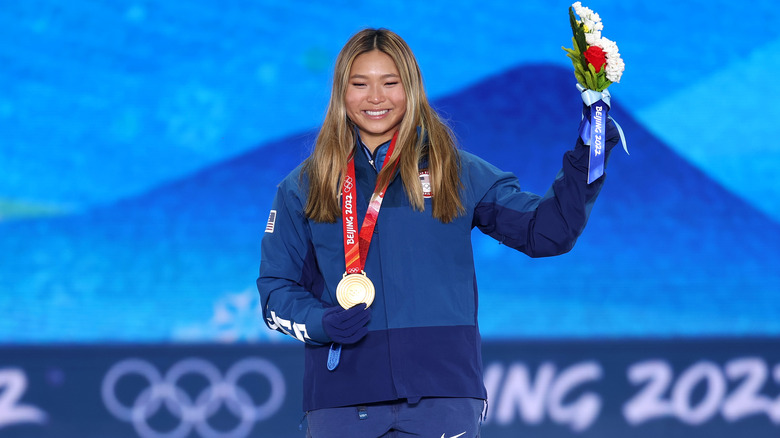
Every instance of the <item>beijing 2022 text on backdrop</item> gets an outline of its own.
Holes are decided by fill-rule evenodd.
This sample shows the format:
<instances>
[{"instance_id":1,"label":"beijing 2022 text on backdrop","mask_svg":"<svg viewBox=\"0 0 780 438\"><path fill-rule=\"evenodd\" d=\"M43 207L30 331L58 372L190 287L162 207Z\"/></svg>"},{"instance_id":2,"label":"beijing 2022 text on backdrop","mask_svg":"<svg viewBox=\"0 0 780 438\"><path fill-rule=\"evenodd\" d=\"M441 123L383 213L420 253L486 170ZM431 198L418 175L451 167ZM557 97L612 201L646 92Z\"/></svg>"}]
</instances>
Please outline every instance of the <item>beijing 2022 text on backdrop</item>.
<instances>
[{"instance_id":1,"label":"beijing 2022 text on backdrop","mask_svg":"<svg viewBox=\"0 0 780 438\"><path fill-rule=\"evenodd\" d=\"M418 57L433 105L451 124L462 147L516 174L527 190L543 194L559 169L562 154L576 139L581 106L569 60L560 46L571 46L567 1L399 2L154 1L72 2L35 0L3 3L0 9L0 286L0 437L301 437L302 345L267 329L261 321L254 282L260 260L260 245L276 184L309 153L328 100L334 58L349 35L364 27L388 27L405 37ZM626 2L595 0L584 4L601 14L605 35L617 42L627 67L620 84L612 85L613 115L625 131L630 156L615 149L607 168L607 180L585 232L571 253L555 258L529 259L476 232L473 237L480 295L480 326L484 343L485 383L491 400L483 436L682 437L776 437L780 431L780 175L779 125L780 11L773 2Z\"/></svg>"}]
</instances>

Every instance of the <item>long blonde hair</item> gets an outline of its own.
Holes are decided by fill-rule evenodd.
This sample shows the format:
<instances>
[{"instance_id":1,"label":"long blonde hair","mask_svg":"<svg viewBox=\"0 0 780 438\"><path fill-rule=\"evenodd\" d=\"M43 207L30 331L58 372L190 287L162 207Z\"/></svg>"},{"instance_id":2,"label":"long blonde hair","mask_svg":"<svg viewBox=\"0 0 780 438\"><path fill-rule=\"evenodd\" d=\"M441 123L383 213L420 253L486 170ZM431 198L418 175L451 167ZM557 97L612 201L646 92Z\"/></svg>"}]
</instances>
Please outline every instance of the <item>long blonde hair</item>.
<instances>
[{"instance_id":1,"label":"long blonde hair","mask_svg":"<svg viewBox=\"0 0 780 438\"><path fill-rule=\"evenodd\" d=\"M400 125L395 149L388 162L400 159L398 167L405 190L412 206L419 211L424 210L424 199L419 177L419 162L427 156L432 192L433 216L444 223L448 223L465 211L460 198L461 183L459 177L460 163L453 133L430 105L424 91L421 72L412 51L404 40L390 30L380 28L362 30L351 37L337 57L329 106L312 153L304 163L304 172L309 178L307 203L304 212L309 219L321 222L335 222L341 213L339 194L349 157L356 144L355 126L346 113L345 96L352 64L357 56L377 49L392 58L400 74L406 97L406 112ZM378 176L378 183L383 184L393 178L393 166L383 166Z\"/></svg>"}]
</instances>

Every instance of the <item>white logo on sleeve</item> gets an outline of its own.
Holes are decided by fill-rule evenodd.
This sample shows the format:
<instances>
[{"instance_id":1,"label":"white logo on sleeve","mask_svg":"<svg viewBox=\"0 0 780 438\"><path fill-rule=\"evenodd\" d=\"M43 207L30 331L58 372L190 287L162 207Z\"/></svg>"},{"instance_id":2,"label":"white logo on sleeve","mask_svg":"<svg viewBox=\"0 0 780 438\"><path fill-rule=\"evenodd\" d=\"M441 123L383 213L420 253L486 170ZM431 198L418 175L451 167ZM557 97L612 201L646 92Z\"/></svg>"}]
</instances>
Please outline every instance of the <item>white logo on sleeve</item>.
<instances>
[{"instance_id":1,"label":"white logo on sleeve","mask_svg":"<svg viewBox=\"0 0 780 438\"><path fill-rule=\"evenodd\" d=\"M466 432L465 431L461 433L449 438L458 438L466 434ZM447 435L443 433L441 438L446 438L445 435Z\"/></svg>"},{"instance_id":2,"label":"white logo on sleeve","mask_svg":"<svg viewBox=\"0 0 780 438\"><path fill-rule=\"evenodd\" d=\"M276 215L277 214L276 210L271 210L269 216L269 217L265 231L267 233L273 233L274 231Z\"/></svg>"}]
</instances>

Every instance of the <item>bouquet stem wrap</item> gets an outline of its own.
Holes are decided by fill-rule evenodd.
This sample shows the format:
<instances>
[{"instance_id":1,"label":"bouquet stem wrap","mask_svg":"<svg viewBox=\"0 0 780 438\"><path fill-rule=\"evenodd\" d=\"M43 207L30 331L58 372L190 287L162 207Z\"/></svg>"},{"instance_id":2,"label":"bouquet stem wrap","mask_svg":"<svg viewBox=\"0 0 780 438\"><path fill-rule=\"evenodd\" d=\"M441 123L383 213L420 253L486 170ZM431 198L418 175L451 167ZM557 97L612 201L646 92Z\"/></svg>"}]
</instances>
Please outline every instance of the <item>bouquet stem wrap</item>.
<instances>
[{"instance_id":1,"label":"bouquet stem wrap","mask_svg":"<svg viewBox=\"0 0 780 438\"><path fill-rule=\"evenodd\" d=\"M585 145L590 146L588 175L587 184L591 183L603 175L606 150L606 124L609 117L610 101L610 93L606 90L599 92L591 90L585 89L578 85L582 94L583 101L590 111L583 110L583 118L579 130L579 134Z\"/></svg>"}]
</instances>

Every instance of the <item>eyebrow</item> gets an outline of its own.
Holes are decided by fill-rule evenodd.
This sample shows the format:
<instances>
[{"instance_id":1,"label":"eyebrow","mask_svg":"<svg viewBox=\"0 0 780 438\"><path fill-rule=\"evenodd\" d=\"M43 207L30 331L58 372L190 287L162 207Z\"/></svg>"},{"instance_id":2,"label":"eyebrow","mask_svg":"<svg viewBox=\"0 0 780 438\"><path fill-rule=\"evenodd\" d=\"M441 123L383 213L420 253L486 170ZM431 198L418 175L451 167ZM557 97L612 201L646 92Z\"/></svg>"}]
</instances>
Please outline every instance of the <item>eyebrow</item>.
<instances>
[{"instance_id":1,"label":"eyebrow","mask_svg":"<svg viewBox=\"0 0 780 438\"><path fill-rule=\"evenodd\" d=\"M391 73L380 75L380 79L391 78L400 78L400 75ZM350 79L368 79L368 76L359 74L355 74L351 76L350 75Z\"/></svg>"}]
</instances>

